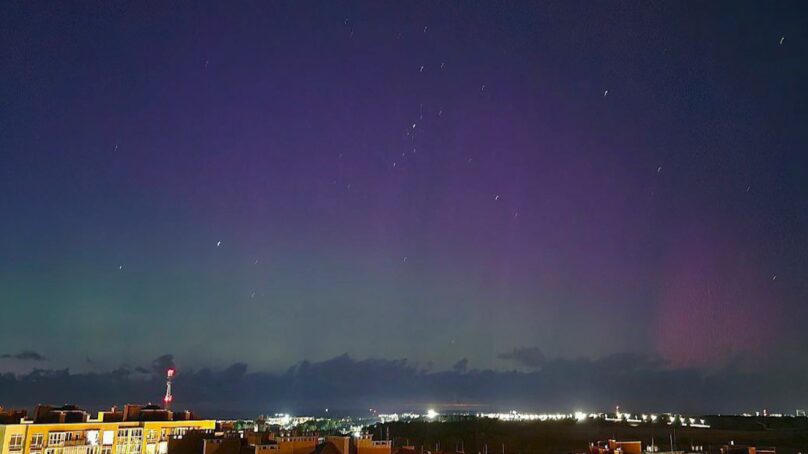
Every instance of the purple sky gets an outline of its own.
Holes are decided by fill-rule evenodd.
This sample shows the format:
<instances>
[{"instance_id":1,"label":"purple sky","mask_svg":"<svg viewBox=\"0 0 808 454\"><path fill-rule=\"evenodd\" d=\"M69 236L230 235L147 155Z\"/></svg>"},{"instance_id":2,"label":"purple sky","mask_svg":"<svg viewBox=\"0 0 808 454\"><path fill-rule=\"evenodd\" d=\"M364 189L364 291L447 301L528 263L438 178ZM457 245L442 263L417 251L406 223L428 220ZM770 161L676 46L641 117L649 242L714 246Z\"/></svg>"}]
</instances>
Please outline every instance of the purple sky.
<instances>
[{"instance_id":1,"label":"purple sky","mask_svg":"<svg viewBox=\"0 0 808 454\"><path fill-rule=\"evenodd\" d=\"M181 369L222 368L241 361L255 371L278 372L303 360L322 361L347 353L354 358L402 359L430 371L446 370L465 357L469 368L532 371L537 365L507 356L515 349L538 352L549 361L594 360L626 352L661 360L662 369L712 371L741 364L805 372L808 257L806 7L798 2L322 2L269 2L238 4L29 3L0 5L0 303L3 309L0 370L22 372L36 368L99 372L144 365L170 352ZM13 358L28 350L45 359Z\"/></svg>"}]
</instances>

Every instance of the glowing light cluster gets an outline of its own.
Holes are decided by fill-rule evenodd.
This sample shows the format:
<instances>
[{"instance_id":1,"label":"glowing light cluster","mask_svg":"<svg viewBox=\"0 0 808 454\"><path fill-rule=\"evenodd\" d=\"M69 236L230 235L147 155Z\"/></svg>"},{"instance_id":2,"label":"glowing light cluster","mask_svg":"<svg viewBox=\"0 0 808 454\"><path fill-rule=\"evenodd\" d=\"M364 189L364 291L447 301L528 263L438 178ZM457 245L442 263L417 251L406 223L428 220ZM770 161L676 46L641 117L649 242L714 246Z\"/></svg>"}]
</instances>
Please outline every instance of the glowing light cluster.
<instances>
[{"instance_id":1,"label":"glowing light cluster","mask_svg":"<svg viewBox=\"0 0 808 454\"><path fill-rule=\"evenodd\" d=\"M288 429L303 423L314 420L316 418L305 416L292 416L288 414L284 413L277 413L272 416L266 418L266 423L270 425L276 425L280 426L285 429Z\"/></svg>"},{"instance_id":2,"label":"glowing light cluster","mask_svg":"<svg viewBox=\"0 0 808 454\"><path fill-rule=\"evenodd\" d=\"M577 411L571 414L565 413L523 413L515 411L507 413L480 413L476 414L477 417L501 420L506 421L548 421L575 420L581 422L589 418L597 418L601 415L595 414L588 414L582 411Z\"/></svg>"}]
</instances>

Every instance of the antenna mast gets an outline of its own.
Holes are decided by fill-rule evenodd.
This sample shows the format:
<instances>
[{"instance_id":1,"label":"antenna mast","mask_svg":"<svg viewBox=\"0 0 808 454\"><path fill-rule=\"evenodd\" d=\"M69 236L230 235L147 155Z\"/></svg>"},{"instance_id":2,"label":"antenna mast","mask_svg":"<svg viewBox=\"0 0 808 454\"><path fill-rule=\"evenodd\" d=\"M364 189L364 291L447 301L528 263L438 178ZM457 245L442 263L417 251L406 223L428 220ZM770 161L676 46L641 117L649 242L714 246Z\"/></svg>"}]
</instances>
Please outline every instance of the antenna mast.
<instances>
[{"instance_id":1,"label":"antenna mast","mask_svg":"<svg viewBox=\"0 0 808 454\"><path fill-rule=\"evenodd\" d=\"M164 404L166 410L169 410L173 400L172 389L172 381L174 377L175 373L175 368L168 368L166 374L166 392L163 400Z\"/></svg>"}]
</instances>

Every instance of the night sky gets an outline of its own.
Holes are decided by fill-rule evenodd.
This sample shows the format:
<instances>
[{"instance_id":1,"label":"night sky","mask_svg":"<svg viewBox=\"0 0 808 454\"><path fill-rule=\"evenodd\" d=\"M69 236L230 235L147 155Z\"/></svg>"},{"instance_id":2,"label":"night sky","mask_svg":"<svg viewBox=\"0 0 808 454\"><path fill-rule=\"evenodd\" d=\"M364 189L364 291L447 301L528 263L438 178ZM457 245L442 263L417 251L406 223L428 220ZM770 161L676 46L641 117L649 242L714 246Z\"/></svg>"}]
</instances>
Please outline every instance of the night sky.
<instances>
[{"instance_id":1,"label":"night sky","mask_svg":"<svg viewBox=\"0 0 808 454\"><path fill-rule=\"evenodd\" d=\"M627 403L708 409L771 404L785 409L808 405L808 332L808 6L804 2L588 1L522 2L259 2L3 2L0 14L0 372L23 391L12 396L21 405L43 398L69 402L59 379L77 381L114 374L127 383L104 398L120 400L172 358L187 380L219 374L257 381L297 374L302 383L317 367L395 382L399 374L429 381L402 394L388 386L365 392L392 405L407 402L507 403L613 405L592 396L613 392ZM684 393L659 402L643 398L662 383L670 389L697 382L711 401L689 401ZM565 394L558 402L518 391L538 383ZM587 390L558 387L566 374L587 374ZM624 373L632 386L594 378ZM500 392L475 393L501 375ZM44 373L52 385L24 388ZM712 392L728 386L748 400ZM324 393L299 406L329 404ZM440 389L470 390L442 397Z\"/></svg>"}]
</instances>

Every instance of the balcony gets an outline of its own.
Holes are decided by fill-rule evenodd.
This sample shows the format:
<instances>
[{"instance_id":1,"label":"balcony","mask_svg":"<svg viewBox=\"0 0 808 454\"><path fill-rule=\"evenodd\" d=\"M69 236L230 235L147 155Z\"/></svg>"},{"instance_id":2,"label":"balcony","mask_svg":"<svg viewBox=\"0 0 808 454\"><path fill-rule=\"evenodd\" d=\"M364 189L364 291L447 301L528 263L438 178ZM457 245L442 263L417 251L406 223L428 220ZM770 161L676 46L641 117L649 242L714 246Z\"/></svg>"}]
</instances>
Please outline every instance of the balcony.
<instances>
[{"instance_id":1,"label":"balcony","mask_svg":"<svg viewBox=\"0 0 808 454\"><path fill-rule=\"evenodd\" d=\"M66 439L62 446L82 446L87 445L87 441L86 438L79 438L75 439L67 440Z\"/></svg>"}]
</instances>

